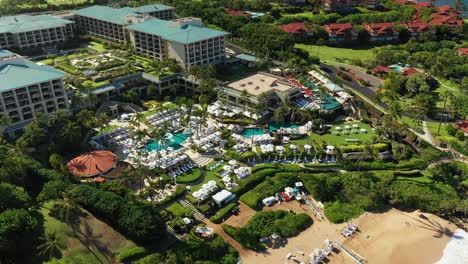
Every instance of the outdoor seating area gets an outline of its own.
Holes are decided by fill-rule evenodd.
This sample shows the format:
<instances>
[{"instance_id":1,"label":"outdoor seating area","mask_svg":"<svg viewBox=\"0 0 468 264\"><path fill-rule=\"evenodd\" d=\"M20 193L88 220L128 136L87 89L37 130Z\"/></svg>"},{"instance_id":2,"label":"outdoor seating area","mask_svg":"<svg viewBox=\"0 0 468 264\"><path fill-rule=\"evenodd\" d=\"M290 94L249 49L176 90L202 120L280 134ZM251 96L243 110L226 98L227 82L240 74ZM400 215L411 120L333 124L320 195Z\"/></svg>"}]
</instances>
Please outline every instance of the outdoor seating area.
<instances>
[{"instance_id":1,"label":"outdoor seating area","mask_svg":"<svg viewBox=\"0 0 468 264\"><path fill-rule=\"evenodd\" d=\"M103 134L97 135L91 138L90 143L92 145L97 149L101 149L108 145L112 143L118 145L129 146L133 145L133 141L132 143L130 136L131 132L131 129L127 127L121 127Z\"/></svg>"},{"instance_id":2,"label":"outdoor seating area","mask_svg":"<svg viewBox=\"0 0 468 264\"><path fill-rule=\"evenodd\" d=\"M210 152L214 150L215 146L218 145L221 140L221 132L217 131L215 132L213 129L212 133L206 133L202 138L193 140L193 143L198 147L202 149L206 152Z\"/></svg>"},{"instance_id":3,"label":"outdoor seating area","mask_svg":"<svg viewBox=\"0 0 468 264\"><path fill-rule=\"evenodd\" d=\"M354 233L358 231L358 226L354 224L351 224L347 226L343 229L342 234L343 236L348 237L352 236Z\"/></svg>"},{"instance_id":4,"label":"outdoor seating area","mask_svg":"<svg viewBox=\"0 0 468 264\"><path fill-rule=\"evenodd\" d=\"M206 226L197 226L195 230L195 234L199 237L206 240L213 238L214 233L214 229L211 228Z\"/></svg>"},{"instance_id":5,"label":"outdoor seating area","mask_svg":"<svg viewBox=\"0 0 468 264\"><path fill-rule=\"evenodd\" d=\"M219 189L219 188L214 180L212 180L202 185L201 189L192 193L192 195L199 203L204 201L205 200L210 197L210 195Z\"/></svg>"},{"instance_id":6,"label":"outdoor seating area","mask_svg":"<svg viewBox=\"0 0 468 264\"><path fill-rule=\"evenodd\" d=\"M159 127L163 125L167 125L171 131L177 131L181 129L182 127L181 122L185 116L186 114L187 109L183 107L176 107L176 108L164 110L155 114L151 115L147 117L147 120L150 125L154 127Z\"/></svg>"},{"instance_id":7,"label":"outdoor seating area","mask_svg":"<svg viewBox=\"0 0 468 264\"><path fill-rule=\"evenodd\" d=\"M339 126L336 126L333 131L332 134L338 136L342 135L359 134L359 133L364 134L368 133L367 129L363 128L360 128L358 124L353 124L351 125L344 125L343 127Z\"/></svg>"},{"instance_id":8,"label":"outdoor seating area","mask_svg":"<svg viewBox=\"0 0 468 264\"><path fill-rule=\"evenodd\" d=\"M260 145L269 144L273 142L274 137L273 137L268 134L261 134L263 135L258 135L252 136L252 142L256 145Z\"/></svg>"}]
</instances>

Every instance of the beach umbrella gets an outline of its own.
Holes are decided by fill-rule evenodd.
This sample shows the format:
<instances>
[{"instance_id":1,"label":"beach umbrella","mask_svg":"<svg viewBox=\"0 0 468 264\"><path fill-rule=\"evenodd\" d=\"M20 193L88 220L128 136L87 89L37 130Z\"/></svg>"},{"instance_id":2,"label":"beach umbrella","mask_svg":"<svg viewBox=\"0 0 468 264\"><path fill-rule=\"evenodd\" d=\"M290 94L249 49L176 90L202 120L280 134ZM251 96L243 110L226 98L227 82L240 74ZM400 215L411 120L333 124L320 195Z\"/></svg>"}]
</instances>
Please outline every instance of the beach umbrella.
<instances>
[{"instance_id":1,"label":"beach umbrella","mask_svg":"<svg viewBox=\"0 0 468 264\"><path fill-rule=\"evenodd\" d=\"M237 161L235 160L231 160L227 163L232 166L233 166L237 164Z\"/></svg>"},{"instance_id":2,"label":"beach umbrella","mask_svg":"<svg viewBox=\"0 0 468 264\"><path fill-rule=\"evenodd\" d=\"M223 166L223 168L225 171L229 171L233 168L232 167L228 165L224 165L226 166Z\"/></svg>"}]
</instances>

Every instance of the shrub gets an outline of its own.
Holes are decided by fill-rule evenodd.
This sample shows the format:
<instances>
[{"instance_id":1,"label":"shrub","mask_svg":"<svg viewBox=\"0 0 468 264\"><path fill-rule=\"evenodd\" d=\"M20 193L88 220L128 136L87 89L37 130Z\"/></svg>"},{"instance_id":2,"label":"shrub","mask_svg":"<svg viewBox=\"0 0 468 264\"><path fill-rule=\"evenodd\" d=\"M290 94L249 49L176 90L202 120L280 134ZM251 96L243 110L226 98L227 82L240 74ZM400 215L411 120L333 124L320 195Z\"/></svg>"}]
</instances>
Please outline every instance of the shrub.
<instances>
[{"instance_id":1,"label":"shrub","mask_svg":"<svg viewBox=\"0 0 468 264\"><path fill-rule=\"evenodd\" d=\"M182 183L188 183L193 182L199 179L202 175L202 170L199 168L194 168L189 171L177 177L177 182Z\"/></svg>"},{"instance_id":2,"label":"shrub","mask_svg":"<svg viewBox=\"0 0 468 264\"><path fill-rule=\"evenodd\" d=\"M265 169L260 171L259 171L250 175L247 179L238 182L238 186L232 189L231 192L240 195L248 191L261 182L269 175L274 175L277 170L278 169Z\"/></svg>"},{"instance_id":3,"label":"shrub","mask_svg":"<svg viewBox=\"0 0 468 264\"><path fill-rule=\"evenodd\" d=\"M219 223L225 220L223 219L230 214L236 206L236 203L231 203L222 208L217 212L217 214L210 218L211 221L215 223Z\"/></svg>"},{"instance_id":4,"label":"shrub","mask_svg":"<svg viewBox=\"0 0 468 264\"><path fill-rule=\"evenodd\" d=\"M338 201L334 201L336 202L329 203L325 203L324 210L325 208L325 213L327 217L331 222L336 223L341 223L349 220L353 218L358 216L364 212L364 210L359 207L359 206L355 204L345 203Z\"/></svg>"},{"instance_id":5,"label":"shrub","mask_svg":"<svg viewBox=\"0 0 468 264\"><path fill-rule=\"evenodd\" d=\"M141 247L135 247L131 248L120 251L117 257L120 262L126 262L135 260L140 258L147 254L147 252L145 248Z\"/></svg>"},{"instance_id":6,"label":"shrub","mask_svg":"<svg viewBox=\"0 0 468 264\"><path fill-rule=\"evenodd\" d=\"M123 234L137 241L144 242L154 241L155 238L162 237L165 233L165 225L157 209L151 205L138 203L121 197L113 193L99 190L90 186L84 185L74 185L68 192L71 199L85 208L98 218L102 219Z\"/></svg>"},{"instance_id":7,"label":"shrub","mask_svg":"<svg viewBox=\"0 0 468 264\"><path fill-rule=\"evenodd\" d=\"M184 184L181 184L177 185L175 193L171 194L173 195L168 196L157 204L160 205L158 206L166 204L183 195L184 193L185 195L186 185Z\"/></svg>"},{"instance_id":8,"label":"shrub","mask_svg":"<svg viewBox=\"0 0 468 264\"><path fill-rule=\"evenodd\" d=\"M256 172L264 169L271 168L277 169L280 166L277 164L270 164L266 163L266 164L255 165L253 168L252 166L251 173L255 173Z\"/></svg>"}]
</instances>

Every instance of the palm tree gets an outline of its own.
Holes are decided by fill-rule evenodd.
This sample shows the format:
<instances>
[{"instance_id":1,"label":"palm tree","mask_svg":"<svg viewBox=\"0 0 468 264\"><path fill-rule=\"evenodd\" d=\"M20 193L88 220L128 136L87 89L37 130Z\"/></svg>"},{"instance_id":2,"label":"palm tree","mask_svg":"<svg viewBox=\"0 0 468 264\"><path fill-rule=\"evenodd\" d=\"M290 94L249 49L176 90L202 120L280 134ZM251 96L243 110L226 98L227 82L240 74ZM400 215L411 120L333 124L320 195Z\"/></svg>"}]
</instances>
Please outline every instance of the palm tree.
<instances>
[{"instance_id":1,"label":"palm tree","mask_svg":"<svg viewBox=\"0 0 468 264\"><path fill-rule=\"evenodd\" d=\"M357 170L359 171L361 164L365 159L369 157L369 158L373 159L376 155L374 154L376 154L374 150L373 146L370 141L365 141L363 145L363 149L362 154L359 160L357 161L358 165Z\"/></svg>"},{"instance_id":2,"label":"palm tree","mask_svg":"<svg viewBox=\"0 0 468 264\"><path fill-rule=\"evenodd\" d=\"M249 100L249 94L246 89L242 90L240 99L244 104L244 111L247 111L247 104Z\"/></svg>"},{"instance_id":3,"label":"palm tree","mask_svg":"<svg viewBox=\"0 0 468 264\"><path fill-rule=\"evenodd\" d=\"M3 114L1 114L0 117L0 136L2 136L7 126L8 128L9 124L10 126L11 120L7 115Z\"/></svg>"},{"instance_id":4,"label":"palm tree","mask_svg":"<svg viewBox=\"0 0 468 264\"><path fill-rule=\"evenodd\" d=\"M52 233L47 232L44 236L39 238L39 239L44 242L36 248L39 250L39 255L44 255L48 254L49 258L51 259L58 255L60 253L60 249L63 248L63 247L57 236L56 232L52 232Z\"/></svg>"},{"instance_id":5,"label":"palm tree","mask_svg":"<svg viewBox=\"0 0 468 264\"><path fill-rule=\"evenodd\" d=\"M52 61L52 65L55 66L55 60L57 57L57 55L55 54L49 54L47 55L47 59L53 60Z\"/></svg>"},{"instance_id":6,"label":"palm tree","mask_svg":"<svg viewBox=\"0 0 468 264\"><path fill-rule=\"evenodd\" d=\"M447 115L447 108L446 110L447 101L453 97L451 96L453 96L451 92L447 90L441 91L440 96L443 100L444 98L443 111L446 117ZM439 124L438 128L437 135L440 136L440 132L442 123L442 119L441 118ZM445 119L445 123L447 120L447 116Z\"/></svg>"},{"instance_id":7,"label":"palm tree","mask_svg":"<svg viewBox=\"0 0 468 264\"><path fill-rule=\"evenodd\" d=\"M97 117L96 118L96 124L100 125L99 126L99 133L102 134L104 127L106 127L108 124L110 120L110 118L105 112Z\"/></svg>"},{"instance_id":8,"label":"palm tree","mask_svg":"<svg viewBox=\"0 0 468 264\"><path fill-rule=\"evenodd\" d=\"M63 139L65 139L65 142L70 143L79 138L80 138L81 134L81 129L79 125L75 122L71 121L67 121L63 127L62 126L62 130L60 134Z\"/></svg>"}]
</instances>

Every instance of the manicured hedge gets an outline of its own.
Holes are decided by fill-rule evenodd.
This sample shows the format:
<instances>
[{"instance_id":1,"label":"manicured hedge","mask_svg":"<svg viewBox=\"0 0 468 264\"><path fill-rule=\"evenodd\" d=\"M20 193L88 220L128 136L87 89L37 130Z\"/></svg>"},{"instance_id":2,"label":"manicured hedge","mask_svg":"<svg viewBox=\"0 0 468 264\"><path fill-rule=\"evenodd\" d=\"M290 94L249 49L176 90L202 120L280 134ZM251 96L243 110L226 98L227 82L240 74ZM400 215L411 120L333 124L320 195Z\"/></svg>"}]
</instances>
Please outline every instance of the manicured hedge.
<instances>
[{"instance_id":1,"label":"manicured hedge","mask_svg":"<svg viewBox=\"0 0 468 264\"><path fill-rule=\"evenodd\" d=\"M275 169L279 168L279 165L277 164L270 164L266 163L266 164L255 165L255 166L251 168L251 173L255 173L256 172L264 169L271 168Z\"/></svg>"},{"instance_id":2,"label":"manicured hedge","mask_svg":"<svg viewBox=\"0 0 468 264\"><path fill-rule=\"evenodd\" d=\"M236 193L237 195L241 195L254 187L261 182L268 176L274 175L279 170L277 169L265 169L256 172L251 175L244 180L238 182L238 186L232 189L231 191L232 193Z\"/></svg>"},{"instance_id":3,"label":"manicured hedge","mask_svg":"<svg viewBox=\"0 0 468 264\"><path fill-rule=\"evenodd\" d=\"M120 252L117 257L120 262L126 262L135 260L140 258L146 255L147 253L146 249L142 247L136 247L132 248L126 249Z\"/></svg>"},{"instance_id":4,"label":"manicured hedge","mask_svg":"<svg viewBox=\"0 0 468 264\"><path fill-rule=\"evenodd\" d=\"M219 210L218 210L217 214L211 217L210 220L215 223L219 223L223 221L226 216L228 216L237 205L237 204L233 202L234 203L230 203L224 207Z\"/></svg>"},{"instance_id":5,"label":"manicured hedge","mask_svg":"<svg viewBox=\"0 0 468 264\"><path fill-rule=\"evenodd\" d=\"M364 150L364 146L362 145L356 145L352 144L354 145L344 145L340 146L342 153L356 152L360 152ZM377 143L372 145L373 149L379 152L383 151L388 150L389 146L387 143Z\"/></svg>"},{"instance_id":6,"label":"manicured hedge","mask_svg":"<svg viewBox=\"0 0 468 264\"><path fill-rule=\"evenodd\" d=\"M159 239L164 236L166 228L161 216L157 209L151 205L138 203L119 196L111 192L102 191L87 185L74 185L68 190L68 194L71 199L85 208L98 218L103 220L124 235L139 242L151 242Z\"/></svg>"}]
</instances>

